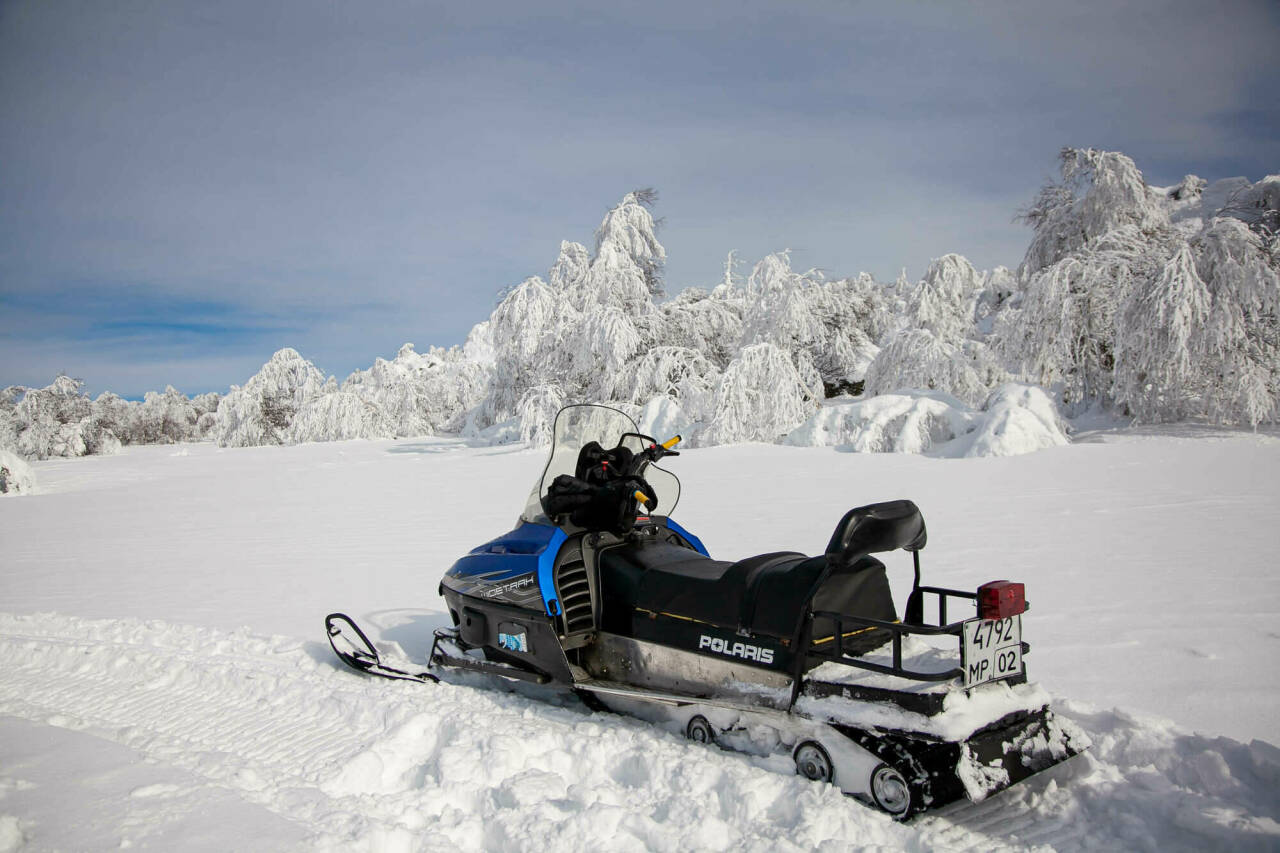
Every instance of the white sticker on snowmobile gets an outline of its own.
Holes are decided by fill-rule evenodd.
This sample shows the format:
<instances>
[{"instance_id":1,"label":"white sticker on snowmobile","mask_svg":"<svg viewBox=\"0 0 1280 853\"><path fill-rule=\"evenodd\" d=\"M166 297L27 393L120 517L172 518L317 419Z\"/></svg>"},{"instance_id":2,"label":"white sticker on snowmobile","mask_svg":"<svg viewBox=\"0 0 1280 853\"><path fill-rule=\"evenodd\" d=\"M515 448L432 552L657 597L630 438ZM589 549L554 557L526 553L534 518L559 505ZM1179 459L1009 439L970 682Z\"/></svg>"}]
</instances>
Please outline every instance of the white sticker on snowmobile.
<instances>
[{"instance_id":1,"label":"white sticker on snowmobile","mask_svg":"<svg viewBox=\"0 0 1280 853\"><path fill-rule=\"evenodd\" d=\"M503 633L499 632L498 637L500 647L506 650L519 652L528 653L527 634L522 632L514 634Z\"/></svg>"},{"instance_id":2,"label":"white sticker on snowmobile","mask_svg":"<svg viewBox=\"0 0 1280 853\"><path fill-rule=\"evenodd\" d=\"M713 637L704 634L700 636L699 649L708 649L721 654L758 662L764 664L772 664L774 657L774 650L739 642L731 643L725 639Z\"/></svg>"},{"instance_id":3,"label":"white sticker on snowmobile","mask_svg":"<svg viewBox=\"0 0 1280 853\"><path fill-rule=\"evenodd\" d=\"M533 585L533 576L529 575L508 583L498 584L485 589L482 593L485 598L494 598L514 592L522 588Z\"/></svg>"},{"instance_id":4,"label":"white sticker on snowmobile","mask_svg":"<svg viewBox=\"0 0 1280 853\"><path fill-rule=\"evenodd\" d=\"M1021 618L1019 614L1001 619L990 620L972 619L963 624L964 637L963 642L964 684L966 688L990 681L1009 677L1022 673Z\"/></svg>"}]
</instances>

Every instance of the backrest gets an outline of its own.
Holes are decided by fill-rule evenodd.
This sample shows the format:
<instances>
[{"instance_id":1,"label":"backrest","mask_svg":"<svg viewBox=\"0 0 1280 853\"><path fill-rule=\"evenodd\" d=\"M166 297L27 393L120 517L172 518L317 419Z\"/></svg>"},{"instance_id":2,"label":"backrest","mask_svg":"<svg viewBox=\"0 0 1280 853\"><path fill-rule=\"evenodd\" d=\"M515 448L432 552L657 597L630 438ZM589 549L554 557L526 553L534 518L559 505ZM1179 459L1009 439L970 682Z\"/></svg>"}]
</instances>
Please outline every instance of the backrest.
<instances>
[{"instance_id":1,"label":"backrest","mask_svg":"<svg viewBox=\"0 0 1280 853\"><path fill-rule=\"evenodd\" d=\"M850 510L838 523L825 552L832 560L832 566L851 565L864 555L902 549L915 552L925 547L927 536L924 521L916 505L908 499L867 505Z\"/></svg>"}]
</instances>

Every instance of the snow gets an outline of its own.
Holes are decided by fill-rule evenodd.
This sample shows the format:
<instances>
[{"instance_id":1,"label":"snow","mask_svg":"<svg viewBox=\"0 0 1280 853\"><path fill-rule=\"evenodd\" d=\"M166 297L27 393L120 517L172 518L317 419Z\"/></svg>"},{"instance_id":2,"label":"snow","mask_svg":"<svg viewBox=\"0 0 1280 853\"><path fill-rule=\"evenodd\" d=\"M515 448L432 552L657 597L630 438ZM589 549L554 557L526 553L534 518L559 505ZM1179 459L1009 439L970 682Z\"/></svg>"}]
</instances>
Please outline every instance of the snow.
<instances>
[{"instance_id":1,"label":"snow","mask_svg":"<svg viewBox=\"0 0 1280 853\"><path fill-rule=\"evenodd\" d=\"M840 451L866 453L920 453L951 458L1018 455L1069 443L1065 425L1052 401L1041 389L1009 382L990 393L979 412L943 392L904 390L852 402L834 403L824 407L785 437L784 444L808 447L833 447Z\"/></svg>"},{"instance_id":2,"label":"snow","mask_svg":"<svg viewBox=\"0 0 1280 853\"><path fill-rule=\"evenodd\" d=\"M0 447L0 494L13 495L29 494L36 489L36 479L29 463L11 451Z\"/></svg>"},{"instance_id":3,"label":"snow","mask_svg":"<svg viewBox=\"0 0 1280 853\"><path fill-rule=\"evenodd\" d=\"M426 658L432 629L445 623L437 580L458 555L511 525L545 460L539 452L435 438L225 449L206 444L124 448L120 455L34 462L41 491L0 505L4 566L0 579L0 842L23 849L521 850L564 849L670 850L1009 849L1274 850L1280 843L1280 723L1274 709L1280 678L1280 587L1272 565L1280 503L1280 440L1272 434L1183 427L1077 433L1075 443L1020 456L952 459L765 445L697 448L670 462L685 484L678 519L723 560L782 548L818 552L846 508L906 496L919 503L931 531L922 559L926 582L965 588L1003 576L1025 582L1032 607L1023 624L1029 674L1052 697L1054 711L1094 742L1089 752L978 804L959 803L903 827L824 786L793 777L788 761L691 745L674 732L629 718L591 713L570 697L453 674L438 686L373 681L339 667L321 634L322 616L340 608L359 620L392 660ZM910 560L887 559L899 606L910 581Z\"/></svg>"}]
</instances>

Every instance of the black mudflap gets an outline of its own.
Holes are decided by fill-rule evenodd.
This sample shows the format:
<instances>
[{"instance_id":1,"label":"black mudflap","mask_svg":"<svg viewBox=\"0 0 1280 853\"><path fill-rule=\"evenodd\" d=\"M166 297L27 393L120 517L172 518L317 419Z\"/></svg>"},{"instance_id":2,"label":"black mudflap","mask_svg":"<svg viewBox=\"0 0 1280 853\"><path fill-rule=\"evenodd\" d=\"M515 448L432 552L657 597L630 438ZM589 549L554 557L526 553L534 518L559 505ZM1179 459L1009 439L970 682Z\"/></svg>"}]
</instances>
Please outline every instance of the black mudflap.
<instances>
[{"instance_id":1,"label":"black mudflap","mask_svg":"<svg viewBox=\"0 0 1280 853\"><path fill-rule=\"evenodd\" d=\"M912 805L904 819L964 799L977 802L1079 753L1089 746L1087 739L1073 728L1062 726L1046 708L1033 713L1021 712L1007 716L973 734L965 742L947 741L916 733L869 730L833 723L836 729L901 772L912 791Z\"/></svg>"},{"instance_id":2,"label":"black mudflap","mask_svg":"<svg viewBox=\"0 0 1280 853\"><path fill-rule=\"evenodd\" d=\"M968 798L977 801L1024 780L1032 775L1062 762L1088 748L1088 737L1073 726L1060 722L1047 708L1037 712L999 722L976 733L966 741L958 765L958 775Z\"/></svg>"}]
</instances>

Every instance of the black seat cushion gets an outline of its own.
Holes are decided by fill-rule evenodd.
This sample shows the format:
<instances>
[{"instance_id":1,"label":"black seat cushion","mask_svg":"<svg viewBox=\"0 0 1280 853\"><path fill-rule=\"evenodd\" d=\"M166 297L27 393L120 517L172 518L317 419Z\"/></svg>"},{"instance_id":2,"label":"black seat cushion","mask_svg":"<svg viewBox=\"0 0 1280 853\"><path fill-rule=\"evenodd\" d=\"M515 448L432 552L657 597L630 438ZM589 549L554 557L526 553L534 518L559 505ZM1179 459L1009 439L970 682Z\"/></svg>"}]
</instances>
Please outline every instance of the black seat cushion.
<instances>
[{"instance_id":1,"label":"black seat cushion","mask_svg":"<svg viewBox=\"0 0 1280 853\"><path fill-rule=\"evenodd\" d=\"M602 629L629 635L636 610L699 621L725 628L784 638L792 638L816 580L828 569L828 555L807 558L796 552L773 552L735 562L717 561L672 543L660 541L640 541L602 551L599 560L602 601ZM834 566L813 598L813 609L892 621L897 618L882 562L866 556L851 566ZM831 633L831 624L815 625L815 630Z\"/></svg>"},{"instance_id":2,"label":"black seat cushion","mask_svg":"<svg viewBox=\"0 0 1280 853\"><path fill-rule=\"evenodd\" d=\"M776 575L805 560L803 555L793 552L778 552L756 556L734 563L714 560L669 542L643 541L605 550L600 556L600 575L603 603L603 627L607 630L627 630L634 609L692 619L727 628L749 627L756 592L763 577Z\"/></svg>"}]
</instances>

